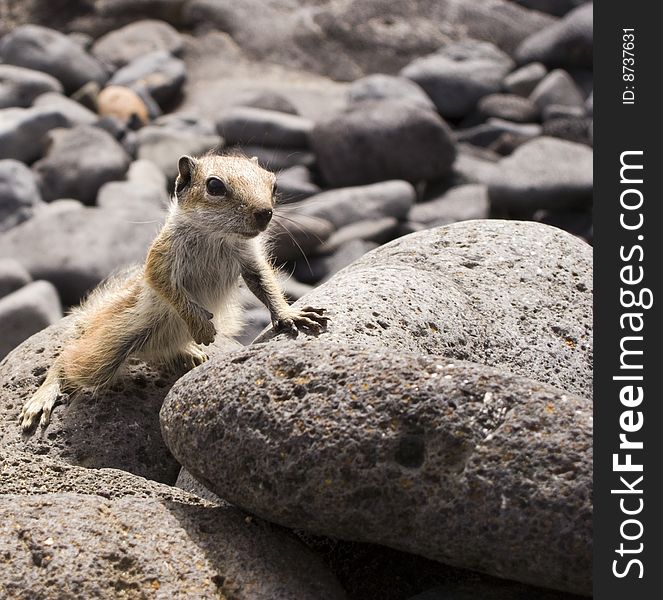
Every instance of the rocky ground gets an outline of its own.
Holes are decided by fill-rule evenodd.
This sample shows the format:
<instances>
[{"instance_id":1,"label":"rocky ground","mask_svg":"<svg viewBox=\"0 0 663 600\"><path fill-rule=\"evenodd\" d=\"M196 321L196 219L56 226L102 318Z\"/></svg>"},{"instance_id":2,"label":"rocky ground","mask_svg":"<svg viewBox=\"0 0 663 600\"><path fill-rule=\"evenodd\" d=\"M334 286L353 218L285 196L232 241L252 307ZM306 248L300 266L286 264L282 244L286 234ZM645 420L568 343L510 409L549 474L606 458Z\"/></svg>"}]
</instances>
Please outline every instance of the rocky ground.
<instances>
[{"instance_id":1,"label":"rocky ground","mask_svg":"<svg viewBox=\"0 0 663 600\"><path fill-rule=\"evenodd\" d=\"M92 1L0 0L0 359L0 596L11 598L335 598L397 600L560 599L591 595L592 441L592 4L578 0L413 0L409 2L326 0L100 0ZM268 234L290 300L327 308L331 320L324 334L293 339L265 331L270 315L246 289L242 293L246 325L237 340L218 343L210 361L186 375L133 361L119 384L101 396L84 395L57 408L50 428L24 438L17 427L20 406L39 384L72 329L64 313L113 271L140 261L164 218L180 155L209 151L241 150L278 174L279 207Z\"/></svg>"}]
</instances>

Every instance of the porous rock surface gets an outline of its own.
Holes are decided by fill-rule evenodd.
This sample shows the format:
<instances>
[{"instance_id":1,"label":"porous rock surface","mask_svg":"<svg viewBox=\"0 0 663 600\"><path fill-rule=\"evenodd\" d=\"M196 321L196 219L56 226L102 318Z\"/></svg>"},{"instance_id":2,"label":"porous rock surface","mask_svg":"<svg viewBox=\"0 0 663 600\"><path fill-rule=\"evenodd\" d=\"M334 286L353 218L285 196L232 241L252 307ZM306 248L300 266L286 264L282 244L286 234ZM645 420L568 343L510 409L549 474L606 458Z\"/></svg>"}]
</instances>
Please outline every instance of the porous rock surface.
<instances>
[{"instance_id":1,"label":"porous rock surface","mask_svg":"<svg viewBox=\"0 0 663 600\"><path fill-rule=\"evenodd\" d=\"M0 595L7 598L60 596L90 598L235 598L239 600L306 599L342 600L345 596L338 583L315 556L287 533L225 504L213 506L194 495L114 469L87 469L12 450L0 449Z\"/></svg>"},{"instance_id":2,"label":"porous rock surface","mask_svg":"<svg viewBox=\"0 0 663 600\"><path fill-rule=\"evenodd\" d=\"M340 538L384 544L452 564L534 584L583 593L591 591L591 403L581 397L483 365L384 349L356 350L315 340L254 346L198 369L175 384L162 409L163 434L174 454L217 495L274 522Z\"/></svg>"},{"instance_id":3,"label":"porous rock surface","mask_svg":"<svg viewBox=\"0 0 663 600\"><path fill-rule=\"evenodd\" d=\"M250 348L214 360L177 381L161 409L162 432L167 445L189 472L218 496L277 523L339 538L386 545L455 565L525 582L582 594L591 591L592 404L592 342L591 247L576 238L551 227L520 221L469 221L409 235L371 252L302 298L298 304L325 307L330 320L326 331L313 340L301 333L294 341L267 331Z\"/></svg>"}]
</instances>

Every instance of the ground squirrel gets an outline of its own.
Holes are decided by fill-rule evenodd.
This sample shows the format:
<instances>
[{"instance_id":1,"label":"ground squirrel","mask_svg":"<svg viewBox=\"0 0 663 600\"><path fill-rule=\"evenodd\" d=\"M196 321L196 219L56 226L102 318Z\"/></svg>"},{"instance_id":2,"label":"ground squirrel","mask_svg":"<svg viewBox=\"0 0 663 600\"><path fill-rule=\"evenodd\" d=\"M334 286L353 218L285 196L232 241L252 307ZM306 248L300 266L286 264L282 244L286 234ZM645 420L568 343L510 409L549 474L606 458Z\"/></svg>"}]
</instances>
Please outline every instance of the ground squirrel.
<instances>
[{"instance_id":1,"label":"ground squirrel","mask_svg":"<svg viewBox=\"0 0 663 600\"><path fill-rule=\"evenodd\" d=\"M319 333L327 321L322 308L291 308L280 290L274 271L266 257L261 232L265 231L273 215L276 175L258 166L257 160L238 156L207 155L196 159L186 156L179 159L175 192L165 224L150 247L145 264L113 278L95 290L79 308L75 309L76 333L50 368L44 382L22 409L21 422L24 430L30 430L40 417L42 426L49 424L51 412L60 394L85 389L97 390L110 383L126 359L131 356L164 362L183 362L191 368L208 359L203 346L212 344L218 331L231 336L239 324L234 296L240 274L248 287L269 309L274 327L295 332L300 328Z\"/></svg>"}]
</instances>

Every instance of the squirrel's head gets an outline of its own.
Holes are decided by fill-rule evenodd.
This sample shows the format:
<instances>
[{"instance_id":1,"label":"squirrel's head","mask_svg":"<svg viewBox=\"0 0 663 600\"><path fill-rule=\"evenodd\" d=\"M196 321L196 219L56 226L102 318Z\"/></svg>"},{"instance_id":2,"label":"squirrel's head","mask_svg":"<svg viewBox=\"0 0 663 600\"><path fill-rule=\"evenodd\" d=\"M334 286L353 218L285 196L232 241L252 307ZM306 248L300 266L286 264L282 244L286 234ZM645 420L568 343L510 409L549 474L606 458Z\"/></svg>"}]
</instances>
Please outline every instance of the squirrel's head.
<instances>
[{"instance_id":1,"label":"squirrel's head","mask_svg":"<svg viewBox=\"0 0 663 600\"><path fill-rule=\"evenodd\" d=\"M235 234L244 237L254 237L267 228L272 216L276 176L258 165L257 160L239 156L206 155L198 158L183 155L178 162L178 175L175 185L175 193L179 212L192 218L198 227L208 229L210 233Z\"/></svg>"}]
</instances>

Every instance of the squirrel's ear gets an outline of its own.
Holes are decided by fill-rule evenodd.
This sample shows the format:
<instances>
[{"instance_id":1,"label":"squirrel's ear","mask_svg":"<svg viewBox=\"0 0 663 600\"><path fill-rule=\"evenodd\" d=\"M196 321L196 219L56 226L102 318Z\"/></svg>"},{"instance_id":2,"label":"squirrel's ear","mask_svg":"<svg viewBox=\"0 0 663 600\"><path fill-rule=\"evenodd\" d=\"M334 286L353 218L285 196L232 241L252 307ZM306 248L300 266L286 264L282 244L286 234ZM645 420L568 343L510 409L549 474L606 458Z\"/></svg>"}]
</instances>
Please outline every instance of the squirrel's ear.
<instances>
[{"instance_id":1,"label":"squirrel's ear","mask_svg":"<svg viewBox=\"0 0 663 600\"><path fill-rule=\"evenodd\" d=\"M176 181L175 190L177 194L184 190L191 182L192 176L196 163L195 159L189 156L185 155L178 160L178 176Z\"/></svg>"},{"instance_id":2,"label":"squirrel's ear","mask_svg":"<svg viewBox=\"0 0 663 600\"><path fill-rule=\"evenodd\" d=\"M255 163L257 164L259 161L258 157L256 156L252 156L250 160Z\"/></svg>"}]
</instances>

